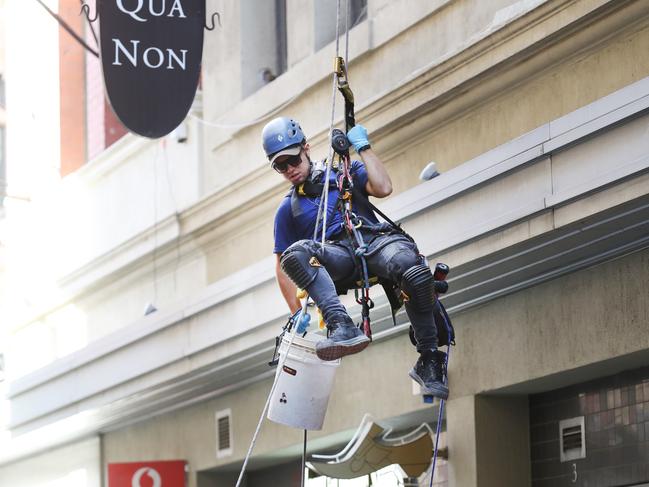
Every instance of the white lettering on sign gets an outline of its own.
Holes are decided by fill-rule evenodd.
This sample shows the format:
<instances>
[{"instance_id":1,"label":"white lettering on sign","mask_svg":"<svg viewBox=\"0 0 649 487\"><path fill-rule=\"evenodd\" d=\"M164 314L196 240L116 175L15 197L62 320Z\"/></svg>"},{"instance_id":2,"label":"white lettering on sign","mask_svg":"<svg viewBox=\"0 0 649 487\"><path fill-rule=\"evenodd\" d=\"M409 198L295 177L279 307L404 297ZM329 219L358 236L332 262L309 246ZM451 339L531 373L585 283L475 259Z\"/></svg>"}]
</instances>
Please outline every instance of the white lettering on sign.
<instances>
[{"instance_id":1,"label":"white lettering on sign","mask_svg":"<svg viewBox=\"0 0 649 487\"><path fill-rule=\"evenodd\" d=\"M166 53L162 50L156 47L149 47L142 52L142 62L148 67L154 69L160 68L167 61L166 69L175 69L174 63L183 70L186 70L186 55L189 50L183 49L180 50L180 56L170 48L166 48ZM134 67L138 67L139 55L139 40L131 40L131 51L119 39L113 38L112 40L115 46L115 56L112 65L122 66L122 59L120 54L123 54L126 58Z\"/></svg>"},{"instance_id":2,"label":"white lettering on sign","mask_svg":"<svg viewBox=\"0 0 649 487\"><path fill-rule=\"evenodd\" d=\"M146 66L150 68L156 69L160 67L164 62L164 54L159 48L151 47L144 51L143 55L143 59ZM157 64L153 64L150 59L150 53L154 51L157 55L158 60Z\"/></svg>"},{"instance_id":3,"label":"white lettering on sign","mask_svg":"<svg viewBox=\"0 0 649 487\"><path fill-rule=\"evenodd\" d=\"M137 50L140 40L132 40L131 43L133 46L133 53L131 54L122 43L119 39L113 38L113 41L115 45L115 59L113 65L122 66L119 55L120 51L126 56L133 66L137 66Z\"/></svg>"},{"instance_id":4,"label":"white lettering on sign","mask_svg":"<svg viewBox=\"0 0 649 487\"><path fill-rule=\"evenodd\" d=\"M127 6L124 5L124 0L116 0L116 4L119 10L128 15L139 22L147 22L147 19L142 16L142 11L146 9L145 4L145 0L127 0L128 2ZM151 16L158 17L163 16L166 11L166 0L148 0L148 12ZM186 18L182 5L181 0L173 0L166 17L173 17ZM130 9L126 7L131 5Z\"/></svg>"},{"instance_id":5,"label":"white lettering on sign","mask_svg":"<svg viewBox=\"0 0 649 487\"><path fill-rule=\"evenodd\" d=\"M184 70L186 69L186 55L189 50L183 49L179 50L182 54L182 60L178 57L172 49L167 49L168 59L168 64L166 69L174 69L172 64L172 60L175 60L180 67Z\"/></svg>"}]
</instances>

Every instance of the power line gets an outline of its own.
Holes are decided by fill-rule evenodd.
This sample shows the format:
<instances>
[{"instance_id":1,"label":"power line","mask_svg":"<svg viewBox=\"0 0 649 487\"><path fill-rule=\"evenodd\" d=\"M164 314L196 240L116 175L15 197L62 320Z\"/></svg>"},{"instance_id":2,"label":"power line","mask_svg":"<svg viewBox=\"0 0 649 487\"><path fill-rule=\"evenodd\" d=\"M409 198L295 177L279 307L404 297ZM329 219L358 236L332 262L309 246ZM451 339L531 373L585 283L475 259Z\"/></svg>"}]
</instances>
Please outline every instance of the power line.
<instances>
[{"instance_id":1,"label":"power line","mask_svg":"<svg viewBox=\"0 0 649 487\"><path fill-rule=\"evenodd\" d=\"M62 27L80 44L89 52L95 56L95 57L99 58L99 53L88 45L77 33L73 31L71 27L57 14L50 9L42 0L35 0L54 18L55 18L60 25Z\"/></svg>"}]
</instances>

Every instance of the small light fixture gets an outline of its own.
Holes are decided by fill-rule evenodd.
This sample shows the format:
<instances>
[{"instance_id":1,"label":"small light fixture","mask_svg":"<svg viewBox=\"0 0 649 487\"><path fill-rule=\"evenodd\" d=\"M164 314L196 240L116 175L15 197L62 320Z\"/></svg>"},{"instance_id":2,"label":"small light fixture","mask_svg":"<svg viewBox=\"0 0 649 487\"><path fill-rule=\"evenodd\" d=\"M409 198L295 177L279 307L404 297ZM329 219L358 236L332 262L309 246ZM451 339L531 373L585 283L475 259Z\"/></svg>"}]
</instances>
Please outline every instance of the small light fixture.
<instances>
[{"instance_id":1,"label":"small light fixture","mask_svg":"<svg viewBox=\"0 0 649 487\"><path fill-rule=\"evenodd\" d=\"M148 303L145 308L144 311L144 316L146 316L153 313L157 311L157 309L152 303Z\"/></svg>"},{"instance_id":2,"label":"small light fixture","mask_svg":"<svg viewBox=\"0 0 649 487\"><path fill-rule=\"evenodd\" d=\"M426 181L432 179L440 175L436 168L436 162L430 162L422 171L419 176L419 180Z\"/></svg>"},{"instance_id":3,"label":"small light fixture","mask_svg":"<svg viewBox=\"0 0 649 487\"><path fill-rule=\"evenodd\" d=\"M174 129L170 134L177 143L186 143L188 139L188 132L186 124L183 122Z\"/></svg>"}]
</instances>

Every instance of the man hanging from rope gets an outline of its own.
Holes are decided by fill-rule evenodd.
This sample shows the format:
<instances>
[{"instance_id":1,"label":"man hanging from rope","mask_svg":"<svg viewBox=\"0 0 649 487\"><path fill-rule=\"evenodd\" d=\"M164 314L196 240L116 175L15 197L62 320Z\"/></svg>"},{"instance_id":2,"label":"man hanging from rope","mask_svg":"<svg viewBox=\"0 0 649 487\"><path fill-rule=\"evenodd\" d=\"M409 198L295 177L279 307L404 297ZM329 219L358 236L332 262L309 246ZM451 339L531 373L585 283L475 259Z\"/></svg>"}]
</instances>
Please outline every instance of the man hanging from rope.
<instances>
[{"instance_id":1,"label":"man hanging from rope","mask_svg":"<svg viewBox=\"0 0 649 487\"><path fill-rule=\"evenodd\" d=\"M281 292L292 314L299 314L301 307L295 288L305 289L321 311L328 330L328 337L316 344L316 353L321 360L333 360L362 351L371 341L354 323L337 295L354 287L362 272L359 268L359 254L363 253L368 273L385 282L395 283L400 288L420 356L409 375L422 386L422 393L445 399L449 396L445 381L446 354L438 349L438 339L434 316L434 277L412 239L401 230L385 223L380 223L369 205L368 196L383 198L392 192L391 179L382 162L370 146L366 129L360 125L354 126L346 136L362 160L351 162L349 173L354 188L353 209L357 229L363 241L362 249L354 245L345 229L336 172L330 171L328 201L325 216L319 220L318 213L326 173L324 163L310 160L310 147L298 122L281 116L268 123L262 131L263 147L273 169L282 175L292 186L291 192L283 199L277 211L274 224L274 252L277 258L276 273ZM316 241L315 235L322 231L322 220L326 221L326 244Z\"/></svg>"}]
</instances>

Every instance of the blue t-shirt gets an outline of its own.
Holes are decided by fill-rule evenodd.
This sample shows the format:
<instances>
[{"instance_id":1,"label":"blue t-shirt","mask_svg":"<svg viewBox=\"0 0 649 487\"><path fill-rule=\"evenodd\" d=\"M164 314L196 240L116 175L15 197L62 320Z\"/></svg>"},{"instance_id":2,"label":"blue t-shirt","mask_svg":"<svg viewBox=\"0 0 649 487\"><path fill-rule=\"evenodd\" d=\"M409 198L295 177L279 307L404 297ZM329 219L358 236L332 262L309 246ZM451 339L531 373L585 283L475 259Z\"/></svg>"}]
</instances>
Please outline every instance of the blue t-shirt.
<instances>
[{"instance_id":1,"label":"blue t-shirt","mask_svg":"<svg viewBox=\"0 0 649 487\"><path fill-rule=\"evenodd\" d=\"M300 207L298 214L294 216L291 203L292 190L282 201L275 215L274 230L274 253L278 254L284 252L290 245L299 240L306 239L313 239L320 200L320 196L315 197L299 196L298 200ZM337 207L339 192L336 185L330 185L328 199L326 239L329 239L343 230L343 218ZM366 186L368 179L367 172L363 163L359 161L353 161L350 168L350 172L354 186L367 197ZM363 201L353 201L352 209L355 214L366 218L377 223L376 217L371 209L365 205ZM330 181L335 183L338 174L331 170ZM321 237L322 217L317 237L318 241Z\"/></svg>"}]
</instances>

